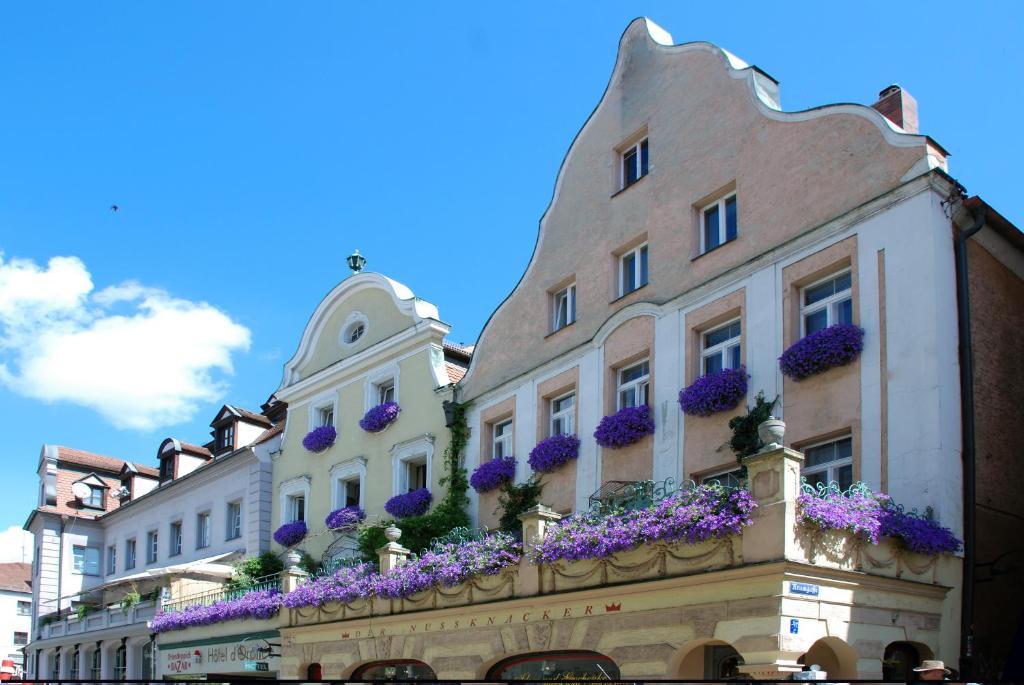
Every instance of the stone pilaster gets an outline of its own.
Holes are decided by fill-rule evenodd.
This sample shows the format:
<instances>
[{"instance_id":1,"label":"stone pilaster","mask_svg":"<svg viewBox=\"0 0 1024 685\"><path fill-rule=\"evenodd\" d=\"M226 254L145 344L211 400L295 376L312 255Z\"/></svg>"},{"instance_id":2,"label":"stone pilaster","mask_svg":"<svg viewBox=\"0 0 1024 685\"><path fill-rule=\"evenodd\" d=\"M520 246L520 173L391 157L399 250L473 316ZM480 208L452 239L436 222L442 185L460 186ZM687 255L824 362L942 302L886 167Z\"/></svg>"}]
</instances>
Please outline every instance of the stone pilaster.
<instances>
[{"instance_id":1,"label":"stone pilaster","mask_svg":"<svg viewBox=\"0 0 1024 685\"><path fill-rule=\"evenodd\" d=\"M380 573L383 574L398 566L404 564L411 551L403 547L396 542L393 541L386 544L377 550L379 558L379 563Z\"/></svg>"},{"instance_id":2,"label":"stone pilaster","mask_svg":"<svg viewBox=\"0 0 1024 685\"><path fill-rule=\"evenodd\" d=\"M540 568L528 552L530 546L542 541L549 527L558 522L563 517L545 505L538 504L519 515L519 519L522 523L524 554L520 563L515 592L516 596L532 596L540 593Z\"/></svg>"},{"instance_id":3,"label":"stone pilaster","mask_svg":"<svg viewBox=\"0 0 1024 685\"><path fill-rule=\"evenodd\" d=\"M794 534L796 519L796 502L801 486L800 474L804 458L800 452L783 447L761 451L744 459L744 464L747 468L749 490L759 504L753 515L754 523L743 532L743 561L749 563L801 558L801 554Z\"/></svg>"}]
</instances>

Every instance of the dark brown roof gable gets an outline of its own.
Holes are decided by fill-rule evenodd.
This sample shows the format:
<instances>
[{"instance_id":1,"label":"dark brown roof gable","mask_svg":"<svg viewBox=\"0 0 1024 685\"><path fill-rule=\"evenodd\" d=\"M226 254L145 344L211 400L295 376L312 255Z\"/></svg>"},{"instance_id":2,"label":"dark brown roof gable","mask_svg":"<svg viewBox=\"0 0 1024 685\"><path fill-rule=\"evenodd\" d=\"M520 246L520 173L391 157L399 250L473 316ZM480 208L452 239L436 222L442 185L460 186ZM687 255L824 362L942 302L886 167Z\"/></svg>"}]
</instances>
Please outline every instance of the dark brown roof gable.
<instances>
[{"instance_id":1,"label":"dark brown roof gable","mask_svg":"<svg viewBox=\"0 0 1024 685\"><path fill-rule=\"evenodd\" d=\"M31 564L27 563L0 563L0 590L5 590L15 592L28 593L32 593L31 580Z\"/></svg>"},{"instance_id":2,"label":"dark brown roof gable","mask_svg":"<svg viewBox=\"0 0 1024 685\"><path fill-rule=\"evenodd\" d=\"M126 473L148 476L155 478L159 477L159 470L155 468L132 462L126 462L120 473L123 478Z\"/></svg>"},{"instance_id":3,"label":"dark brown roof gable","mask_svg":"<svg viewBox=\"0 0 1024 685\"><path fill-rule=\"evenodd\" d=\"M270 428L273 424L266 416L244 409L230 405L224 405L210 425L213 426L225 420L225 413L229 414L246 421Z\"/></svg>"},{"instance_id":4,"label":"dark brown roof gable","mask_svg":"<svg viewBox=\"0 0 1024 685\"><path fill-rule=\"evenodd\" d=\"M179 441L182 452L191 454L206 458L212 458L212 454L210 450L203 446L200 446L189 443Z\"/></svg>"}]
</instances>

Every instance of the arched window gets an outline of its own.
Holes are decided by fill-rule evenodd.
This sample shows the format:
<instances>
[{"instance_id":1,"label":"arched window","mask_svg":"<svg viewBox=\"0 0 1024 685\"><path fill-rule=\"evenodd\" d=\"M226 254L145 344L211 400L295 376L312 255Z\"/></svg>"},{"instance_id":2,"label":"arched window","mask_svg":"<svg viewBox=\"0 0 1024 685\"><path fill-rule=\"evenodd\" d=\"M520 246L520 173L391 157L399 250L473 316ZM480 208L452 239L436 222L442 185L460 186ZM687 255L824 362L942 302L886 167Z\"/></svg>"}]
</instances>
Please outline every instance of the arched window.
<instances>
[{"instance_id":1,"label":"arched window","mask_svg":"<svg viewBox=\"0 0 1024 685\"><path fill-rule=\"evenodd\" d=\"M307 668L306 679L309 681L318 681L322 680L322 668L320 663L311 663Z\"/></svg>"},{"instance_id":2,"label":"arched window","mask_svg":"<svg viewBox=\"0 0 1024 685\"><path fill-rule=\"evenodd\" d=\"M69 679L76 682L79 678L79 661L80 653L79 646L76 644L70 658L71 658L69 673Z\"/></svg>"},{"instance_id":3,"label":"arched window","mask_svg":"<svg viewBox=\"0 0 1024 685\"><path fill-rule=\"evenodd\" d=\"M599 653L587 651L556 651L520 655L501 661L489 670L486 679L503 680L567 680L571 679L616 680L620 679L620 670L613 660Z\"/></svg>"},{"instance_id":4,"label":"arched window","mask_svg":"<svg viewBox=\"0 0 1024 685\"><path fill-rule=\"evenodd\" d=\"M122 681L126 679L126 661L127 651L126 646L123 641L117 648L115 652L114 667L114 679L117 680Z\"/></svg>"},{"instance_id":5,"label":"arched window","mask_svg":"<svg viewBox=\"0 0 1024 685\"><path fill-rule=\"evenodd\" d=\"M740 666L744 665L744 660L732 646L724 644L706 646L704 651L705 663L704 673L706 679L716 679L731 678L740 675Z\"/></svg>"},{"instance_id":6,"label":"arched window","mask_svg":"<svg viewBox=\"0 0 1024 685\"><path fill-rule=\"evenodd\" d=\"M413 680L436 680L436 676L431 667L421 661L405 659L379 661L366 664L356 669L352 675L352 680L372 680L383 681L400 680L404 681Z\"/></svg>"},{"instance_id":7,"label":"arched window","mask_svg":"<svg viewBox=\"0 0 1024 685\"><path fill-rule=\"evenodd\" d=\"M100 680L102 677L102 653L99 642L93 651L91 656L90 673L91 680Z\"/></svg>"},{"instance_id":8,"label":"arched window","mask_svg":"<svg viewBox=\"0 0 1024 685\"><path fill-rule=\"evenodd\" d=\"M916 679L916 675L913 670L921 661L921 655L915 646L906 642L892 642L885 648L883 659L883 680L902 680L907 681Z\"/></svg>"}]
</instances>

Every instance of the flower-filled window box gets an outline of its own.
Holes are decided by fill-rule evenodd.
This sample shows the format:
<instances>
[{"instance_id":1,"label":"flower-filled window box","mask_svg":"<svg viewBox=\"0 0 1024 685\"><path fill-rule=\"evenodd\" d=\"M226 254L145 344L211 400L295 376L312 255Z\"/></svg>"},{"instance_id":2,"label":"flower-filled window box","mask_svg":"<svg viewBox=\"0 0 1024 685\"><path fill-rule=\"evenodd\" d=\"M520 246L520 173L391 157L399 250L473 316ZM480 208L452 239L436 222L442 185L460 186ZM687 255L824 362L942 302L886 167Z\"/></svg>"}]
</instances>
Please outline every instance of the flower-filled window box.
<instances>
[{"instance_id":1,"label":"flower-filled window box","mask_svg":"<svg viewBox=\"0 0 1024 685\"><path fill-rule=\"evenodd\" d=\"M485 462L476 468L470 478L470 484L479 494L496 489L504 483L514 479L516 467L516 459L512 456L501 458L496 458Z\"/></svg>"},{"instance_id":2,"label":"flower-filled window box","mask_svg":"<svg viewBox=\"0 0 1024 685\"><path fill-rule=\"evenodd\" d=\"M337 432L333 425L325 425L312 429L302 440L303 447L309 451L315 453L323 452L333 445L337 436Z\"/></svg>"},{"instance_id":3,"label":"flower-filled window box","mask_svg":"<svg viewBox=\"0 0 1024 685\"><path fill-rule=\"evenodd\" d=\"M646 405L631 407L625 407L614 414L603 417L594 433L594 437L597 443L603 447L614 448L620 448L635 443L647 435L654 433L655 427L650 408Z\"/></svg>"},{"instance_id":4,"label":"flower-filled window box","mask_svg":"<svg viewBox=\"0 0 1024 685\"><path fill-rule=\"evenodd\" d=\"M534 471L540 473L548 473L554 471L570 460L578 458L580 445L580 439L575 435L569 434L553 435L543 440L534 447L527 460Z\"/></svg>"},{"instance_id":5,"label":"flower-filled window box","mask_svg":"<svg viewBox=\"0 0 1024 685\"><path fill-rule=\"evenodd\" d=\"M294 521L294 522L283 524L273 534L274 540L279 544L285 547L291 547L300 543L306 537L308 530L306 523L303 521Z\"/></svg>"},{"instance_id":6,"label":"flower-filled window box","mask_svg":"<svg viewBox=\"0 0 1024 685\"><path fill-rule=\"evenodd\" d=\"M326 527L331 530L341 532L349 532L355 529L360 522L364 520L366 516L364 511L359 506L349 506L332 511L326 518L325 523Z\"/></svg>"},{"instance_id":7,"label":"flower-filled window box","mask_svg":"<svg viewBox=\"0 0 1024 685\"><path fill-rule=\"evenodd\" d=\"M388 401L376 406L367 411L364 416L359 422L360 427L365 431L372 433L381 432L397 419L401 409L397 403Z\"/></svg>"},{"instance_id":8,"label":"flower-filled window box","mask_svg":"<svg viewBox=\"0 0 1024 685\"><path fill-rule=\"evenodd\" d=\"M813 333L799 340L785 350L779 359L781 372L791 378L798 381L832 368L849 364L857 358L863 349L864 329L852 324L836 324Z\"/></svg>"},{"instance_id":9,"label":"flower-filled window box","mask_svg":"<svg viewBox=\"0 0 1024 685\"><path fill-rule=\"evenodd\" d=\"M421 488L407 493L394 496L385 503L385 509L388 513L397 518L405 518L422 515L427 512L432 501L432 493L426 488Z\"/></svg>"},{"instance_id":10,"label":"flower-filled window box","mask_svg":"<svg viewBox=\"0 0 1024 685\"><path fill-rule=\"evenodd\" d=\"M679 393L679 403L683 412L688 415L709 416L715 413L732 409L737 406L747 392L747 374L744 366L740 366L734 369L724 368L714 373L699 377Z\"/></svg>"}]
</instances>

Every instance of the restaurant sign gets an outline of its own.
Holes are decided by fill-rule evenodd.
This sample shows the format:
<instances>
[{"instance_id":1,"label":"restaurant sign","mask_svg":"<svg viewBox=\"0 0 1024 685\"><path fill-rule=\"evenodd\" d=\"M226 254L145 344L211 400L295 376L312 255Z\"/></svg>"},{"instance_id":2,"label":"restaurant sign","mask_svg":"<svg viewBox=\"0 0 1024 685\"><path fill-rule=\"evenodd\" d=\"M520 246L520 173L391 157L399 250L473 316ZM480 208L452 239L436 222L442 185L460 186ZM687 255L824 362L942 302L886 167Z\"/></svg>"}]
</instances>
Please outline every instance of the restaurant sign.
<instances>
[{"instance_id":1,"label":"restaurant sign","mask_svg":"<svg viewBox=\"0 0 1024 685\"><path fill-rule=\"evenodd\" d=\"M275 672L279 669L281 640L277 631L268 631L261 633L159 645L159 675L163 677L214 674L244 673L248 671Z\"/></svg>"}]
</instances>

